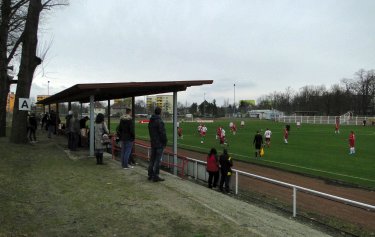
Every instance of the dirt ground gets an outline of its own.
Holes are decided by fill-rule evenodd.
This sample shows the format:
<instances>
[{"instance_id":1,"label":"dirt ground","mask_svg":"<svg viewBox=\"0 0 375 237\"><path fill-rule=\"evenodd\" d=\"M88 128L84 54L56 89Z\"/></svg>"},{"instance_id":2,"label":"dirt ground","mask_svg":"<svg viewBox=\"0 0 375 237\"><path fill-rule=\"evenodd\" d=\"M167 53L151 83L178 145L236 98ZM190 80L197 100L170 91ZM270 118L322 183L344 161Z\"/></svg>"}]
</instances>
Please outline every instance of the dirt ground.
<instances>
[{"instance_id":1,"label":"dirt ground","mask_svg":"<svg viewBox=\"0 0 375 237\"><path fill-rule=\"evenodd\" d=\"M297 236L329 236L329 233L315 227L267 210L235 198L231 195L224 194L181 178L171 175L166 172L161 172L161 177L166 178L164 182L153 183L147 180L147 162L138 161L139 163L134 169L122 170L119 161L112 160L110 155L106 154L105 161L107 165L99 167L94 164L94 159L87 157L87 150L81 150L77 152L71 152L64 148L66 155L74 162L60 161L62 165L70 165L72 173L76 174L77 164L83 164L85 173L81 173L81 178L93 180L99 169L102 169L100 178L107 187L103 187L93 196L105 201L99 204L111 211L115 217L122 217L113 223L107 221L104 228L100 228L101 221L97 222L99 227L92 227L90 236L198 236ZM79 213L88 211L83 219L80 214L77 218L81 228L76 236L86 236L87 230L82 230L92 222L81 220L95 218L91 211L95 206L91 196L92 190L87 189L87 183L80 192L90 199L78 205ZM67 177L73 189L80 181L75 176ZM86 203L92 203L89 207ZM59 148L65 146L60 144ZM64 189L69 188L64 185ZM105 192L106 188L110 192ZM76 191L70 195L75 195Z\"/></svg>"},{"instance_id":2,"label":"dirt ground","mask_svg":"<svg viewBox=\"0 0 375 237\"><path fill-rule=\"evenodd\" d=\"M327 225L332 226L345 232L351 233L355 235L366 235L375 236L375 212L361 209L345 204L304 193L298 191L297 196L297 214ZM343 185L339 183L280 170L263 166L238 161L234 161L234 168L240 170L262 176L296 185L337 196L372 205L375 205L375 192L370 190ZM246 177L239 177L239 195L244 193L248 196L256 195L268 200L272 203L281 203L292 211L292 190L287 188ZM202 160L206 160L206 154L179 149L178 151L179 155L187 156ZM138 141L144 143L144 141Z\"/></svg>"}]
</instances>

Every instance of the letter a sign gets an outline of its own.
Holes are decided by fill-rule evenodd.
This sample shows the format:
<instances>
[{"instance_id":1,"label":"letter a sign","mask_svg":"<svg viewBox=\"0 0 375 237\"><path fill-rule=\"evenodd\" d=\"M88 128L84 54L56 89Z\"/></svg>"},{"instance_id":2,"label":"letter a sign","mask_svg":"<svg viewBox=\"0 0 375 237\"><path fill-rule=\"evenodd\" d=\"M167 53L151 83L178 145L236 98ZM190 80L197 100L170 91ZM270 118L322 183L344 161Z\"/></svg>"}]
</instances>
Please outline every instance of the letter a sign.
<instances>
[{"instance_id":1,"label":"letter a sign","mask_svg":"<svg viewBox=\"0 0 375 237\"><path fill-rule=\"evenodd\" d=\"M30 98L19 98L19 110L28 111L32 110L31 109L31 107Z\"/></svg>"}]
</instances>

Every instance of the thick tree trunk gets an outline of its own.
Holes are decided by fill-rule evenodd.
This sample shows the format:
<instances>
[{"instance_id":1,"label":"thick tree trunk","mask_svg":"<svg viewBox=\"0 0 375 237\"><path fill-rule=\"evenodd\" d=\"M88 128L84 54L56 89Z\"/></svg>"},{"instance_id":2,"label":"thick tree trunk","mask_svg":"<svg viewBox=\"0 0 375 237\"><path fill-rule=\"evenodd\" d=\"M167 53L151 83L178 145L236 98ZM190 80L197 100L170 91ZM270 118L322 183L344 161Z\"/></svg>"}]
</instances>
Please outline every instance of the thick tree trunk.
<instances>
[{"instance_id":1,"label":"thick tree trunk","mask_svg":"<svg viewBox=\"0 0 375 237\"><path fill-rule=\"evenodd\" d=\"M21 59L20 70L18 76L18 83L16 93L14 108L12 127L10 141L14 143L23 143L27 142L27 132L26 128L27 120L27 111L20 111L18 108L19 98L29 98L32 81L35 69L42 61L36 56L36 52L38 40L37 37L39 21L39 17L42 10L42 5L41 0L31 0L29 6L24 33L22 43L22 54Z\"/></svg>"},{"instance_id":2,"label":"thick tree trunk","mask_svg":"<svg viewBox=\"0 0 375 237\"><path fill-rule=\"evenodd\" d=\"M9 90L9 87L7 71L7 44L9 28L10 17L11 11L11 0L3 0L1 7L1 13L0 36L0 137L6 136L6 110L7 98Z\"/></svg>"}]
</instances>

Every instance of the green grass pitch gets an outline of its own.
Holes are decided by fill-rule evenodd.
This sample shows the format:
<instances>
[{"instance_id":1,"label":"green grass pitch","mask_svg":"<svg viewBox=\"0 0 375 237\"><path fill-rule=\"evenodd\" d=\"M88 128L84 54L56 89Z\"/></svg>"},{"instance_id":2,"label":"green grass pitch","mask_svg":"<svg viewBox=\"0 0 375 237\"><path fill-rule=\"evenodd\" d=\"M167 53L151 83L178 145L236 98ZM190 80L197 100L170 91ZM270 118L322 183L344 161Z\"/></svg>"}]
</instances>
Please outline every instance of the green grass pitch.
<instances>
[{"instance_id":1,"label":"green grass pitch","mask_svg":"<svg viewBox=\"0 0 375 237\"><path fill-rule=\"evenodd\" d=\"M342 125L340 129L340 134L334 134L334 125L303 124L298 129L295 124L291 124L291 130L289 136L289 143L284 145L283 134L284 123L262 120L245 120L245 126L241 128L239 120L235 121L237 127L237 131L236 135L231 134L229 127L230 120L223 120L212 123L205 123L208 129L205 141L202 145L197 130L198 122L180 122L180 125L183 129L183 139L178 139L178 147L208 153L211 147L215 147L220 154L223 149L215 138L216 132L216 128L221 125L225 130L228 143L227 149L234 159L256 163L279 168L290 171L307 174L319 177L327 178L374 189L375 187L375 127L369 126L348 126ZM267 127L272 131L271 148L265 148L265 156L260 159L255 159L254 156L253 138L257 130L261 130L262 136ZM148 134L147 124L136 123L136 137L140 139L149 140ZM356 139L356 155L349 155L348 139L351 130L355 131ZM168 144L172 145L172 123L166 123L166 128L168 136ZM119 123L113 123L112 129Z\"/></svg>"}]
</instances>

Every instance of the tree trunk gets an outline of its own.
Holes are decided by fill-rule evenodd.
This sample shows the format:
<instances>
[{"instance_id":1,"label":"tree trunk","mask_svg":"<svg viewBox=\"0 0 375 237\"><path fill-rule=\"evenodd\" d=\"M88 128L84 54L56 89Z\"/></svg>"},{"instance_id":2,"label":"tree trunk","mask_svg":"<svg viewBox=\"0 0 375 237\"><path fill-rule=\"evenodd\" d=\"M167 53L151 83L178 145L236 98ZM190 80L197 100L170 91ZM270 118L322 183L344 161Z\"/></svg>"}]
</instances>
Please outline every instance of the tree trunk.
<instances>
[{"instance_id":1,"label":"tree trunk","mask_svg":"<svg viewBox=\"0 0 375 237\"><path fill-rule=\"evenodd\" d=\"M9 91L9 87L7 69L7 44L9 28L10 17L11 11L11 0L3 0L1 7L1 13L0 36L0 137L6 137L6 110L7 98Z\"/></svg>"},{"instance_id":2,"label":"tree trunk","mask_svg":"<svg viewBox=\"0 0 375 237\"><path fill-rule=\"evenodd\" d=\"M26 126L27 122L27 111L20 111L18 103L19 103L19 98L29 98L32 81L35 69L41 62L40 58L36 57L36 52L38 40L37 37L39 21L39 17L42 10L42 5L41 0L32 0L30 2L27 15L25 28L22 41L22 54L21 59L20 70L18 76L18 82L15 99L13 118L11 134L10 141L14 143L23 143L27 142L27 130Z\"/></svg>"}]
</instances>

